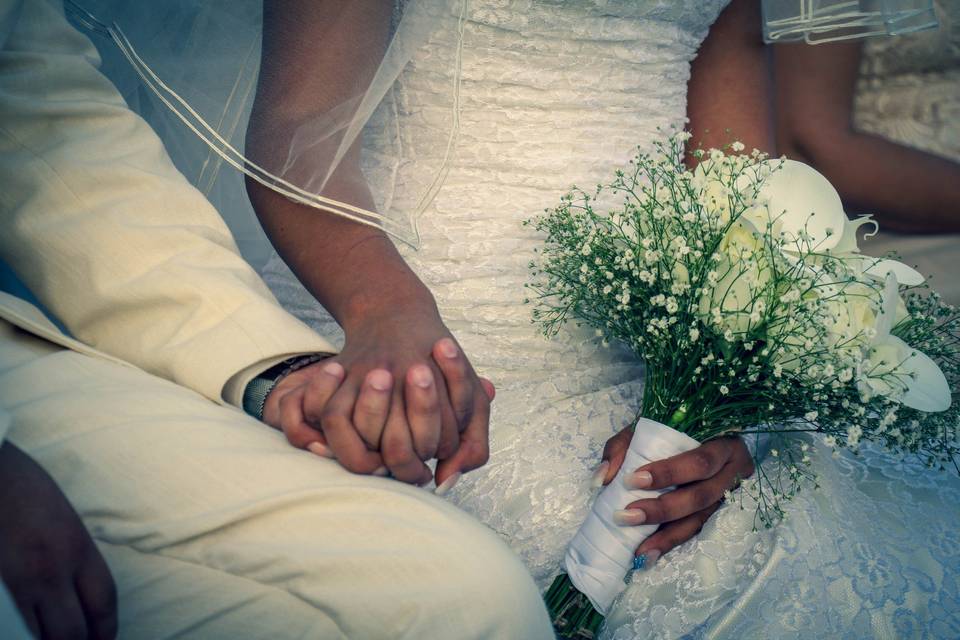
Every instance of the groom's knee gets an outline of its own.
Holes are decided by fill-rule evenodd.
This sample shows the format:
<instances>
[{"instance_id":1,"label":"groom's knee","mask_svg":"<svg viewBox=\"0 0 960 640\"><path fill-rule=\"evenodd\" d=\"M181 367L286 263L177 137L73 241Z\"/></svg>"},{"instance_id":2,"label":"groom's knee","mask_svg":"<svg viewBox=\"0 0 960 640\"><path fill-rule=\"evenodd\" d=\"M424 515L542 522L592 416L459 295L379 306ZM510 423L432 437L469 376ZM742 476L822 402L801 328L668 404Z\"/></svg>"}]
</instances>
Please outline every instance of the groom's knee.
<instances>
[{"instance_id":1,"label":"groom's knee","mask_svg":"<svg viewBox=\"0 0 960 640\"><path fill-rule=\"evenodd\" d=\"M294 538L312 530L313 542L294 557L278 557L274 568L287 562L291 574L300 574L286 586L316 607L318 615L333 612L346 637L381 638L533 639L554 638L540 593L524 564L496 534L462 511L423 490L387 480L350 476L350 487L323 493L324 500L309 500L295 507L302 524ZM325 503L343 505L322 514L319 508Z\"/></svg>"},{"instance_id":2,"label":"groom's knee","mask_svg":"<svg viewBox=\"0 0 960 640\"><path fill-rule=\"evenodd\" d=\"M540 592L524 566L510 551L475 558L475 562L462 564L450 587L461 590L473 604L475 619L471 635L458 637L483 638L511 638L524 639L555 638L552 630Z\"/></svg>"},{"instance_id":3,"label":"groom's knee","mask_svg":"<svg viewBox=\"0 0 960 640\"><path fill-rule=\"evenodd\" d=\"M433 620L419 637L533 639L554 637L539 590L522 562L497 535L465 514L446 533L455 540L455 544L445 545L443 551L432 549L439 554L436 566L442 568L436 574L422 576L426 587L435 592L430 615L423 618Z\"/></svg>"}]
</instances>

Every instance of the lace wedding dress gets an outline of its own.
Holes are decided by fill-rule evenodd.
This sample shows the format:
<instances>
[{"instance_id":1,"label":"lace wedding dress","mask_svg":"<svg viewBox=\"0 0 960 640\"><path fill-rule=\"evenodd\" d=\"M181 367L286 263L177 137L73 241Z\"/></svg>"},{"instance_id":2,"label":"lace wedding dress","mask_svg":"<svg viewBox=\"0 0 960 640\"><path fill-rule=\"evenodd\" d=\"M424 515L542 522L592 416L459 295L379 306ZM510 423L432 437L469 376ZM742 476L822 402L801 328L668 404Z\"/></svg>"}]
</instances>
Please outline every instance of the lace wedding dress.
<instances>
[{"instance_id":1,"label":"lace wedding dress","mask_svg":"<svg viewBox=\"0 0 960 640\"><path fill-rule=\"evenodd\" d=\"M549 341L531 324L531 307L524 304L529 263L542 239L522 222L552 205L574 184L590 185L610 180L614 169L627 163L639 144L647 150L663 129L684 126L689 63L725 2L622 0L612 2L521 0L470 0L464 32L458 145L442 189L419 220L422 242L419 252L400 247L405 258L434 294L443 317L478 371L495 382L498 391L491 419L491 463L464 478L449 498L505 535L542 584L558 571L562 550L582 520L589 495L587 483L605 440L628 423L639 405L643 370L629 352L604 348L592 332L571 327ZM412 63L400 82L403 110L411 121L441 120L445 106L435 106L436 75L449 72L453 41L445 28ZM300 285L275 253L262 274L283 305L326 335L337 330L333 320ZM446 132L438 128L431 144L420 144L418 154L444 154Z\"/></svg>"},{"instance_id":2,"label":"lace wedding dress","mask_svg":"<svg viewBox=\"0 0 960 640\"><path fill-rule=\"evenodd\" d=\"M542 587L560 570L563 551L586 514L592 494L588 481L607 438L628 424L640 403L643 369L628 351L604 347L591 331L570 326L549 342L537 332L524 301L529 261L541 238L521 223L554 203L573 184L590 185L609 180L613 170L672 127L683 127L690 60L726 2L720 0L470 0L463 29L460 134L442 189L420 219L421 250L400 250L435 295L443 317L478 370L499 387L491 421L491 461L463 478L448 498L493 528L515 549ZM815 467L821 474L822 490L798 497L784 525L754 534L752 513L729 504L713 517L699 537L668 554L651 570L637 575L609 616L606 637L854 637L960 636L958 570L960 566L960 481L946 473L938 476L871 451L834 460L821 444L814 442ZM413 161L400 168L408 182L417 180L417 158L435 166L445 154L446 130L424 131L446 116L431 96L448 82L456 28L440 31L412 61L393 93L404 127L421 128ZM284 306L327 336L339 332L334 322L274 254L262 274ZM366 143L375 158L379 140L371 135Z\"/></svg>"}]
</instances>

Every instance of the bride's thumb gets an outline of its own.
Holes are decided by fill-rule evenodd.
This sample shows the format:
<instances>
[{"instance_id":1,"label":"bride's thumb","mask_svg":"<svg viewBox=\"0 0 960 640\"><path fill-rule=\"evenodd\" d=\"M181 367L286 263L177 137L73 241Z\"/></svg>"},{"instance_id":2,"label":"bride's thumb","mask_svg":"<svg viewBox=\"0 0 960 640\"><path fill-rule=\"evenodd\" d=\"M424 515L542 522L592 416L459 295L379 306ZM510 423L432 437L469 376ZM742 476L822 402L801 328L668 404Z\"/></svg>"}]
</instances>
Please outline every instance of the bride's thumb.
<instances>
[{"instance_id":1,"label":"bride's thumb","mask_svg":"<svg viewBox=\"0 0 960 640\"><path fill-rule=\"evenodd\" d=\"M607 441L603 453L601 462L594 471L592 481L592 485L595 489L608 484L615 478L623 463L630 444L630 438L623 436L623 431Z\"/></svg>"},{"instance_id":2,"label":"bride's thumb","mask_svg":"<svg viewBox=\"0 0 960 640\"><path fill-rule=\"evenodd\" d=\"M609 475L610 463L608 460L603 460L595 469L592 475L591 482L591 488L596 489L608 483L607 476Z\"/></svg>"}]
</instances>

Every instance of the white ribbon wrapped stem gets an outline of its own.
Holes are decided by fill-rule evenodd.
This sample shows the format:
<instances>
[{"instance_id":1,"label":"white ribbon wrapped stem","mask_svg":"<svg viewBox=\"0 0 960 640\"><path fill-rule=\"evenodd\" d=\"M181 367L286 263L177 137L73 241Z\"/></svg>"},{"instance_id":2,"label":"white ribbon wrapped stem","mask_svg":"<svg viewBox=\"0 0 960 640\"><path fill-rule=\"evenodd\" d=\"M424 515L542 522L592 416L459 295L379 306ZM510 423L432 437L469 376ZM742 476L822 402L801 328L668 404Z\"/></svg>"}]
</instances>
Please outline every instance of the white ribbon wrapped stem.
<instances>
[{"instance_id":1,"label":"white ribbon wrapped stem","mask_svg":"<svg viewBox=\"0 0 960 640\"><path fill-rule=\"evenodd\" d=\"M632 567L636 547L657 529L659 525L621 526L614 523L613 513L638 499L654 498L672 489L652 490L628 490L623 483L625 477L650 462L667 458L698 447L700 443L685 434L652 420L639 418L624 462L615 478L595 499L590 513L569 546L565 558L565 566L568 576L579 591L588 597L596 610L605 616L614 600L625 587L624 577Z\"/></svg>"}]
</instances>

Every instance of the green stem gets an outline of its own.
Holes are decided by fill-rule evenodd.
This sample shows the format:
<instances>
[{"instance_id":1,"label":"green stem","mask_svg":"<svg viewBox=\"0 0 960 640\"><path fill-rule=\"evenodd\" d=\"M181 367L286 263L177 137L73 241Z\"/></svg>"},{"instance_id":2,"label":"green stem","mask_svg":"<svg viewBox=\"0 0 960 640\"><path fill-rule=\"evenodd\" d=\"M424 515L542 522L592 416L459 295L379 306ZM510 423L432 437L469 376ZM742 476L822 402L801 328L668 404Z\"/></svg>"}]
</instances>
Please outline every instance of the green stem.
<instances>
[{"instance_id":1,"label":"green stem","mask_svg":"<svg viewBox=\"0 0 960 640\"><path fill-rule=\"evenodd\" d=\"M593 640L597 635L604 620L603 616L595 610L587 597L578 591L566 574L560 574L551 585L544 596L544 600L558 637L562 640Z\"/></svg>"}]
</instances>

